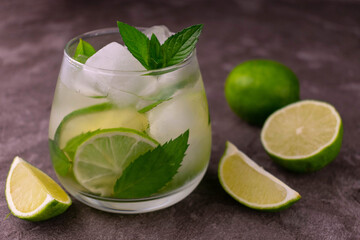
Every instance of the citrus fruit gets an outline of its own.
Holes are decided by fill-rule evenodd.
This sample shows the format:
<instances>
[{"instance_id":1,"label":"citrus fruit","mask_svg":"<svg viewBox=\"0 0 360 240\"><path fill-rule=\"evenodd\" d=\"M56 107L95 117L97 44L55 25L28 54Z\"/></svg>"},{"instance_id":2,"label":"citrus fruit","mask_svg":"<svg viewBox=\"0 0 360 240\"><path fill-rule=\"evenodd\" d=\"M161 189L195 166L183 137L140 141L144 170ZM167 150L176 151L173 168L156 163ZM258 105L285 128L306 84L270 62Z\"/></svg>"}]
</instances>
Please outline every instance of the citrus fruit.
<instances>
[{"instance_id":1,"label":"citrus fruit","mask_svg":"<svg viewBox=\"0 0 360 240\"><path fill-rule=\"evenodd\" d=\"M252 124L261 125L272 112L286 105L299 100L299 83L295 74L287 67L277 62L268 60L251 60L240 64L233 69L228 76L225 83L225 96L229 105L234 112L244 120Z\"/></svg>"},{"instance_id":2,"label":"citrus fruit","mask_svg":"<svg viewBox=\"0 0 360 240\"><path fill-rule=\"evenodd\" d=\"M332 161L338 154L340 150L342 141L343 130L341 117L333 106L327 103L313 100L305 100L290 105L273 113L266 121L261 133L261 140L264 147L268 154L278 163L284 167L297 172L307 172L320 169Z\"/></svg>"},{"instance_id":3,"label":"citrus fruit","mask_svg":"<svg viewBox=\"0 0 360 240\"><path fill-rule=\"evenodd\" d=\"M43 172L28 163L19 157L15 157L9 171L6 183L5 193L8 206L13 215L25 220L38 221L45 220L60 214L64 212L72 203L70 198L58 184Z\"/></svg>"},{"instance_id":4,"label":"citrus fruit","mask_svg":"<svg viewBox=\"0 0 360 240\"><path fill-rule=\"evenodd\" d=\"M146 152L156 147L158 143L146 135L137 131L130 129L119 128L117 129L107 129L96 131L96 134L91 136L78 146L74 157L73 170L75 177L80 184L91 192L103 196L113 196L113 188L117 179L121 176L124 169L134 160Z\"/></svg>"},{"instance_id":5,"label":"citrus fruit","mask_svg":"<svg viewBox=\"0 0 360 240\"><path fill-rule=\"evenodd\" d=\"M288 207L301 198L299 194L258 165L242 152L235 147L232 143L227 142L225 152L220 161L218 171L219 179L222 186L226 192L239 202L251 208L259 210L275 211L286 208Z\"/></svg>"},{"instance_id":6,"label":"citrus fruit","mask_svg":"<svg viewBox=\"0 0 360 240\"><path fill-rule=\"evenodd\" d=\"M133 108L126 108L120 109L113 106L115 105L108 103L104 103L80 109L73 112L66 116L62 121L56 131L54 139L59 145L61 149L65 147L66 143L72 138L82 133L99 129L110 128L117 128L121 127L134 129L142 132L148 128L148 122L144 114L139 113Z\"/></svg>"}]
</instances>

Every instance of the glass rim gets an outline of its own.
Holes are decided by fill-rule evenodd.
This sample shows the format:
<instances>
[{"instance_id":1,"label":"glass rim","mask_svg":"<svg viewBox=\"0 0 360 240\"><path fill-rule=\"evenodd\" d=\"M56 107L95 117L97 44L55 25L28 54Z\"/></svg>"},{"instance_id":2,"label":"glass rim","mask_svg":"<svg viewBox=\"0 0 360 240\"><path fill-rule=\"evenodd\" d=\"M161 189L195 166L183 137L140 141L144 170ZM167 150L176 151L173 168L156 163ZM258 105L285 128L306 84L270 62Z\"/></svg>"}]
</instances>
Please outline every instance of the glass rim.
<instances>
[{"instance_id":1,"label":"glass rim","mask_svg":"<svg viewBox=\"0 0 360 240\"><path fill-rule=\"evenodd\" d=\"M78 61L71 57L68 52L71 46L81 38L90 38L95 37L101 35L108 35L117 33L121 38L118 28L114 27L104 28L98 29L91 31L78 35L67 42L64 49L64 58L72 65L79 68L86 68L86 70L93 71L97 73L112 74L124 74L124 73L128 74L153 75L159 75L163 73L171 72L184 67L189 64L196 55L196 48L181 62L177 64L170 66L153 70L114 70L99 68L93 66L89 66ZM142 30L148 29L145 27L136 27L137 29Z\"/></svg>"}]
</instances>

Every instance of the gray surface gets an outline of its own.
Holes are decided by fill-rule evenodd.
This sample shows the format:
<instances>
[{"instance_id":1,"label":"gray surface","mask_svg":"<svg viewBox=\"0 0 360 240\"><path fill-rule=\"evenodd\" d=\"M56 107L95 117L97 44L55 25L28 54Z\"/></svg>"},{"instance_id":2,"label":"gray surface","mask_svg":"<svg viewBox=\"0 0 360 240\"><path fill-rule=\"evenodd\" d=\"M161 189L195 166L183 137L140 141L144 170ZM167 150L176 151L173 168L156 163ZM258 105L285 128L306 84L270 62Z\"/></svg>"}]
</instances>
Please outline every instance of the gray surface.
<instances>
[{"instance_id":1,"label":"gray surface","mask_svg":"<svg viewBox=\"0 0 360 240\"><path fill-rule=\"evenodd\" d=\"M2 220L8 212L4 195L0 194L0 239L258 239L360 239L360 154L359 150L360 116L359 108L360 104L360 3L356 1L315 1L296 4L292 1L279 2L247 1L175 1L169 2L165 0L113 2L60 0L4 1L0 1L0 90L0 193L4 192L6 174L15 155L19 155L54 177L47 146L48 122L53 93L62 56L62 48L70 38L80 33L104 27L115 26L115 21L120 20L139 26L165 24L175 31L196 23L204 23L205 27L198 46L198 55L207 92L212 119L213 137L212 157L208 171L198 188L186 199L170 208L152 213L128 216L105 213L88 207L75 200L66 213L49 221L38 223L26 222L11 216L6 220ZM261 146L259 138L260 129L248 125L239 119L229 110L223 95L223 85L228 72L241 61L254 58L268 58L280 61L292 68L301 81L301 98L306 99L318 99L332 103L341 114L344 124L344 138L341 152L335 161L319 172L307 174L294 174L280 168L271 161ZM222 190L217 178L217 165L226 140L230 140L266 169L295 189L302 195L302 199L287 210L277 213L264 213L251 210L237 203Z\"/></svg>"}]
</instances>

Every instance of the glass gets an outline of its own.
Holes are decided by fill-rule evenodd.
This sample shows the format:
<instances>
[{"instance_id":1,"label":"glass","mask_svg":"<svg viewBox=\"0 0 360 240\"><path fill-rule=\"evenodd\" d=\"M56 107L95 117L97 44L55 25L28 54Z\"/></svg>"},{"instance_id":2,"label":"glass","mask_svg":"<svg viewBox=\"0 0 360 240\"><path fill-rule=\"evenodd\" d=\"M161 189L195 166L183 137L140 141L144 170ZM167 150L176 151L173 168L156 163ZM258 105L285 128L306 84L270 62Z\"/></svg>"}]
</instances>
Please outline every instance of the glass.
<instances>
[{"instance_id":1,"label":"glass","mask_svg":"<svg viewBox=\"0 0 360 240\"><path fill-rule=\"evenodd\" d=\"M181 63L173 66L157 70L145 71L117 71L94 68L75 61L72 57L80 38L90 43L96 50L113 41L123 43L117 28L107 28L86 33L71 40L66 45L52 105L49 128L49 141L51 158L59 180L64 187L73 197L90 206L104 211L120 213L139 213L153 211L173 205L184 198L192 192L204 176L209 161L211 149L211 127L206 96L195 51ZM119 198L115 197L113 190L117 179L121 176L124 169L118 171L118 175L114 176L115 169L124 158L124 149L129 142L129 136L144 141L155 146L149 139L153 139L160 144L164 144L170 140L175 139L189 129L188 147L180 167L174 177L159 190L147 196L135 197L130 196ZM101 135L96 134L81 143L76 149L71 151L71 140L87 133L96 131L103 132L101 140L106 140L108 145L95 140ZM142 32L146 28L139 28Z\"/></svg>"}]
</instances>

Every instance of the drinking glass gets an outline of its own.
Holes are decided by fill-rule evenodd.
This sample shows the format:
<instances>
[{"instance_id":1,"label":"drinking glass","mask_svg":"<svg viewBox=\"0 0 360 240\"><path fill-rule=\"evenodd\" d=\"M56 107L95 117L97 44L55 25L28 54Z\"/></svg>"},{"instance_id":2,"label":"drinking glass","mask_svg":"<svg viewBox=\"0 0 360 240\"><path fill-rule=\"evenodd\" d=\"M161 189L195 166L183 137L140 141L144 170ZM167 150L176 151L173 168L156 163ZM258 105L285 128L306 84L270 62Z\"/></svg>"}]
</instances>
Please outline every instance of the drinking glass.
<instances>
[{"instance_id":1,"label":"drinking glass","mask_svg":"<svg viewBox=\"0 0 360 240\"><path fill-rule=\"evenodd\" d=\"M130 71L101 69L78 62L72 58L80 38L88 42L98 50L110 42L123 43L117 28L107 28L86 33L72 39L66 45L52 105L49 128L49 142L51 159L58 178L65 189L78 200L92 207L105 211L119 213L140 213L158 210L174 204L183 199L193 191L204 176L209 161L211 149L211 127L206 96L195 50L180 64L156 70ZM160 171L168 159L162 155L150 171L146 153L188 134L187 148L180 167L172 174L168 170ZM115 186L121 177L131 184L140 184L139 188L150 189L156 185L153 190L146 193L131 192L115 194ZM174 156L183 154L180 149L172 149ZM147 176L150 180L140 183L143 176ZM163 181L163 186L159 187L157 181ZM144 166L139 165L141 156ZM134 171L127 170L132 166ZM169 179L164 181L164 175ZM138 30L144 31L145 27Z\"/></svg>"}]
</instances>

